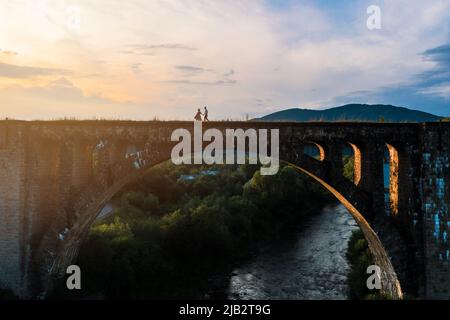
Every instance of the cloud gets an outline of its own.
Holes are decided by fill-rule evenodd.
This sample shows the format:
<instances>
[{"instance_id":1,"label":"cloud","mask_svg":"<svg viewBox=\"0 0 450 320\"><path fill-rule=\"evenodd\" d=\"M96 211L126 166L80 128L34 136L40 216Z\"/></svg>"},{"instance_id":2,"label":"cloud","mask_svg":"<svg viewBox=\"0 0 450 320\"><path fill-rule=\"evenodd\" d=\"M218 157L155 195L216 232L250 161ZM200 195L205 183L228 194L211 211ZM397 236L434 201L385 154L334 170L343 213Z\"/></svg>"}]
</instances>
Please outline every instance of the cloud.
<instances>
[{"instance_id":1,"label":"cloud","mask_svg":"<svg viewBox=\"0 0 450 320\"><path fill-rule=\"evenodd\" d=\"M235 71L232 69L230 69L230 71L223 74L223 76L227 78L235 74Z\"/></svg>"},{"instance_id":2,"label":"cloud","mask_svg":"<svg viewBox=\"0 0 450 320\"><path fill-rule=\"evenodd\" d=\"M118 51L123 54L130 54L148 56L154 56L156 51L161 50L180 50L193 51L197 50L197 48L190 46L175 43L169 44L134 44L126 45L124 50Z\"/></svg>"},{"instance_id":3,"label":"cloud","mask_svg":"<svg viewBox=\"0 0 450 320\"><path fill-rule=\"evenodd\" d=\"M192 118L190 106L208 104L214 116L226 118L248 113L252 115L272 109L295 107L315 108L336 105L336 101L395 104L439 113L448 112L448 51L444 44L449 43L450 2L439 0L416 0L378 1L382 14L382 29L370 31L366 26L368 0L356 1L308 1L286 0L218 1L190 1L176 0L154 1L139 0L121 1L98 0L80 2L82 15L80 31L68 33L49 21L44 15L49 15L59 25L64 25L66 21L61 9L65 5L52 1L48 2L48 9L42 17L27 15L23 2L0 2L0 12L9 12L0 21L0 29L5 31L2 35L2 46L12 48L20 53L20 64L41 68L12 70L0 64L0 75L29 77L33 74L60 76L53 67L57 66L77 72L70 77L83 92L103 92L116 99L139 101L149 108L143 115ZM64 102L58 94L65 87L45 88L46 95L27 90L21 92L46 100L40 105L52 105L52 93L59 104ZM85 104L99 106L100 102L76 96L76 88L66 87L73 95L72 104L79 103L79 108L85 110ZM111 102L118 114L129 114L126 105L121 111ZM1 79L1 86L22 81ZM95 63L98 59L105 60L106 64ZM19 102L24 99L15 95ZM88 75L97 76L89 80ZM137 63L145 63L145 68Z\"/></svg>"},{"instance_id":4,"label":"cloud","mask_svg":"<svg viewBox=\"0 0 450 320\"><path fill-rule=\"evenodd\" d=\"M124 54L134 55L149 56L153 56L156 54L153 52L142 52L131 50L120 50L119 53Z\"/></svg>"},{"instance_id":5,"label":"cloud","mask_svg":"<svg viewBox=\"0 0 450 320\"><path fill-rule=\"evenodd\" d=\"M42 86L25 87L15 85L0 89L0 103L2 116L6 116L11 118L28 119L41 119L71 117L83 118L104 117L118 118L120 117L131 118L142 117L145 113L140 106L132 102L118 102L104 97L100 94L92 95L87 95L71 81L64 77L60 77ZM9 103L14 100L14 104Z\"/></svg>"},{"instance_id":6,"label":"cloud","mask_svg":"<svg viewBox=\"0 0 450 320\"><path fill-rule=\"evenodd\" d=\"M56 101L58 100L67 102L74 101L80 101L94 103L99 104L97 103L107 104L113 102L113 101L104 98L99 95L95 96L89 96L84 94L81 88L75 86L73 82L64 77L61 77L47 83L45 86L22 88L15 88L19 91L28 91L32 95L33 95L37 98L50 97Z\"/></svg>"},{"instance_id":7,"label":"cloud","mask_svg":"<svg viewBox=\"0 0 450 320\"><path fill-rule=\"evenodd\" d=\"M423 111L430 112L445 116L450 116L450 44L446 44L426 50L419 55L425 60L434 64L430 69L412 76L407 81L368 90L351 92L346 95L338 97L333 100L337 103L362 102L367 101L371 103L378 103L395 104L403 106L412 107Z\"/></svg>"},{"instance_id":8,"label":"cloud","mask_svg":"<svg viewBox=\"0 0 450 320\"><path fill-rule=\"evenodd\" d=\"M237 81L229 78L235 74L235 71L232 69L229 70L229 71L223 74L223 80L222 80L224 83L233 84L237 83Z\"/></svg>"},{"instance_id":9,"label":"cloud","mask_svg":"<svg viewBox=\"0 0 450 320\"><path fill-rule=\"evenodd\" d=\"M132 45L128 45L128 47L139 50L144 50L171 49L175 49L192 51L197 50L197 48L181 44L154 44L150 45L142 44L136 44Z\"/></svg>"},{"instance_id":10,"label":"cloud","mask_svg":"<svg viewBox=\"0 0 450 320\"><path fill-rule=\"evenodd\" d=\"M136 74L140 74L142 72L141 65L142 67L142 63L135 63L130 66L130 67L133 73Z\"/></svg>"},{"instance_id":11,"label":"cloud","mask_svg":"<svg viewBox=\"0 0 450 320\"><path fill-rule=\"evenodd\" d=\"M75 87L72 82L63 77L59 78L48 83L50 84L46 85L49 87L60 87L71 88L75 88Z\"/></svg>"},{"instance_id":12,"label":"cloud","mask_svg":"<svg viewBox=\"0 0 450 320\"><path fill-rule=\"evenodd\" d=\"M55 101L63 101L67 102L74 101L81 101L81 100L93 102L100 102L97 97L91 97L84 95L83 91L79 88L75 86L72 82L63 77L61 77L49 82L43 86L34 86L30 87L14 86L9 87L3 90L17 95L22 94L26 97L39 100L42 99L50 98Z\"/></svg>"},{"instance_id":13,"label":"cloud","mask_svg":"<svg viewBox=\"0 0 450 320\"><path fill-rule=\"evenodd\" d=\"M221 78L217 80L206 80L208 79L198 80L176 79L172 80L164 81L165 83L178 84L194 85L203 86L225 86L236 85L237 81L229 78L236 73L233 69L230 70L218 76ZM183 77L193 77L197 79L199 75L203 75L205 73L217 77L218 72L211 69L207 69L200 67L189 65L178 65L174 67L183 73Z\"/></svg>"},{"instance_id":14,"label":"cloud","mask_svg":"<svg viewBox=\"0 0 450 320\"><path fill-rule=\"evenodd\" d=\"M175 68L181 71L192 73L196 73L205 71L205 69L200 67L193 66L187 65L177 65L179 66L175 66Z\"/></svg>"},{"instance_id":15,"label":"cloud","mask_svg":"<svg viewBox=\"0 0 450 320\"><path fill-rule=\"evenodd\" d=\"M0 77L11 78L27 78L35 76L55 75L56 74L63 75L67 75L72 73L66 70L51 68L45 68L25 66L21 66L3 63L0 62Z\"/></svg>"},{"instance_id":16,"label":"cloud","mask_svg":"<svg viewBox=\"0 0 450 320\"><path fill-rule=\"evenodd\" d=\"M433 61L437 62L442 65L449 66L450 66L450 44L446 44L432 49L427 50L422 54L426 57L427 57Z\"/></svg>"},{"instance_id":17,"label":"cloud","mask_svg":"<svg viewBox=\"0 0 450 320\"><path fill-rule=\"evenodd\" d=\"M180 79L178 80L173 80L163 81L164 83L179 84L191 85L206 86L214 86L229 85L233 85L237 83L237 81L235 80L228 80L228 79L212 81L196 81Z\"/></svg>"},{"instance_id":18,"label":"cloud","mask_svg":"<svg viewBox=\"0 0 450 320\"><path fill-rule=\"evenodd\" d=\"M444 93L448 93L448 87L450 87L450 44L446 44L424 51L426 52L421 53L425 60L433 62L435 64L432 69L422 73L417 76L417 85L422 88L424 92L439 92L439 88L444 88ZM444 96L450 97L450 95L444 94Z\"/></svg>"},{"instance_id":19,"label":"cloud","mask_svg":"<svg viewBox=\"0 0 450 320\"><path fill-rule=\"evenodd\" d=\"M18 52L8 50L4 50L0 49L0 53L1 55L14 56L18 55Z\"/></svg>"},{"instance_id":20,"label":"cloud","mask_svg":"<svg viewBox=\"0 0 450 320\"><path fill-rule=\"evenodd\" d=\"M206 68L190 65L177 65L173 67L180 73L182 77L186 78L193 77L197 78L208 73L210 73L214 71L210 69L204 69Z\"/></svg>"}]
</instances>

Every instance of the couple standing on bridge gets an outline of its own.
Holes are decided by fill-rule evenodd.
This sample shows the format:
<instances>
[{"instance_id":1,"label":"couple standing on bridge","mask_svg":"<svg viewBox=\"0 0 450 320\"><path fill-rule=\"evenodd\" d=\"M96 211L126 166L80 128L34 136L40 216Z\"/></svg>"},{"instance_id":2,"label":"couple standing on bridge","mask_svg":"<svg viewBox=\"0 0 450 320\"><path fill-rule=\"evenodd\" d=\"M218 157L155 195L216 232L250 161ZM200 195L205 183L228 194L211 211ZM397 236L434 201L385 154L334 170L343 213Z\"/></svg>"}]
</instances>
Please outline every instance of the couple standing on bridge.
<instances>
[{"instance_id":1,"label":"couple standing on bridge","mask_svg":"<svg viewBox=\"0 0 450 320\"><path fill-rule=\"evenodd\" d=\"M201 113L200 109L199 108L194 118L197 121L202 121L202 116L201 118L202 114L204 116L203 121L209 121L208 116L208 111L206 106L204 106L204 113Z\"/></svg>"}]
</instances>

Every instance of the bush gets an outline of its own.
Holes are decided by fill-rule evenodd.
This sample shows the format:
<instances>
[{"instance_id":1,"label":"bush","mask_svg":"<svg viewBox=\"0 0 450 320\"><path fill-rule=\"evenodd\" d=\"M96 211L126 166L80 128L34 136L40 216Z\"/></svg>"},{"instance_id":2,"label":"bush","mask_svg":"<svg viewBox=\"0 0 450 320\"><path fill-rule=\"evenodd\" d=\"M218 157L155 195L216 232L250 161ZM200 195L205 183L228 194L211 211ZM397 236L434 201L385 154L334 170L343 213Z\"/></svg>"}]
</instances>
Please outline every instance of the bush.
<instances>
[{"instance_id":1,"label":"bush","mask_svg":"<svg viewBox=\"0 0 450 320\"><path fill-rule=\"evenodd\" d=\"M186 166L174 169L177 174L197 174L195 181L179 181L178 176L171 171L173 167L164 165L152 171L135 184L127 187L116 201L115 216L114 220L100 222L92 228L88 239L81 249L78 263L85 272L85 286L87 294L100 294L107 298L130 298L163 299L200 298L208 285L208 276L229 271L233 263L249 255L262 241L281 236L283 231L295 226L303 216L321 208L329 199L317 186L309 186L309 180L291 167L283 167L277 176L261 176L254 166L222 166L217 175L202 175L202 166Z\"/></svg>"},{"instance_id":2,"label":"bush","mask_svg":"<svg viewBox=\"0 0 450 320\"><path fill-rule=\"evenodd\" d=\"M374 264L373 258L368 247L368 245L361 230L357 230L353 232L348 245L347 258L350 264L350 271L348 277L348 283L350 291L350 298L360 300L366 299L370 300L381 299L382 297L379 292L380 291L369 290L366 283L368 276L366 272L368 267L369 266Z\"/></svg>"},{"instance_id":3,"label":"bush","mask_svg":"<svg viewBox=\"0 0 450 320\"><path fill-rule=\"evenodd\" d=\"M0 303L3 300L17 300L19 299L11 290L5 289L0 288Z\"/></svg>"}]
</instances>

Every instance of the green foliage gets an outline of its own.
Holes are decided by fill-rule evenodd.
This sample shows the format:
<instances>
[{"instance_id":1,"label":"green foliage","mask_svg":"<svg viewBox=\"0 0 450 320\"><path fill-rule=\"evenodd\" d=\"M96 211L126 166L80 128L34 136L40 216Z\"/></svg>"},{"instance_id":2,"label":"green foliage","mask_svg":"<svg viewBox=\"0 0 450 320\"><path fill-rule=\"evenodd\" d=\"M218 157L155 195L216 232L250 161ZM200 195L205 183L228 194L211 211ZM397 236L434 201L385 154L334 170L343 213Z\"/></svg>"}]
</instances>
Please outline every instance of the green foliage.
<instances>
[{"instance_id":1,"label":"green foliage","mask_svg":"<svg viewBox=\"0 0 450 320\"><path fill-rule=\"evenodd\" d=\"M309 178L290 167L283 167L276 176L262 176L255 166L223 166L216 168L197 166L173 166L164 164L153 169L138 182L129 186L114 200L115 208L114 219L99 222L92 227L88 239L81 248L78 263L84 272L84 296L100 296L108 298L168 299L199 298L208 286L208 276L228 271L237 260L245 258L264 241L280 236L284 231L296 225L306 215L319 209L331 199L315 184L310 184ZM178 179L182 175L197 175L194 180L185 181ZM205 170L217 170L215 174L205 174Z\"/></svg>"},{"instance_id":2,"label":"green foliage","mask_svg":"<svg viewBox=\"0 0 450 320\"><path fill-rule=\"evenodd\" d=\"M343 176L352 181L354 181L354 156L346 156L343 159L344 167Z\"/></svg>"},{"instance_id":3,"label":"green foliage","mask_svg":"<svg viewBox=\"0 0 450 320\"><path fill-rule=\"evenodd\" d=\"M350 271L348 277L348 282L350 289L350 295L351 299L363 300L373 300L388 299L380 295L379 291L369 290L366 283L369 275L366 273L367 267L374 264L373 259L362 231L358 229L357 231L354 231L349 241L347 254L347 258L350 264Z\"/></svg>"}]
</instances>

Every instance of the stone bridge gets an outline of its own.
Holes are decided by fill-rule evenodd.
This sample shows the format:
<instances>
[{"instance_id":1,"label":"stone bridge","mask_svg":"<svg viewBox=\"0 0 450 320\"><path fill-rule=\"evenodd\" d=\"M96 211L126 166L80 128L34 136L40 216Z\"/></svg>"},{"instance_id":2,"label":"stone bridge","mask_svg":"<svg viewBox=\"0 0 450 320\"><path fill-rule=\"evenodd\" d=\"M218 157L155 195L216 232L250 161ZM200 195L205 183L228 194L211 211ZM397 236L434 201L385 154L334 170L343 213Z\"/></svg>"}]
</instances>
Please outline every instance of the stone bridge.
<instances>
[{"instance_id":1,"label":"stone bridge","mask_svg":"<svg viewBox=\"0 0 450 320\"><path fill-rule=\"evenodd\" d=\"M280 159L315 179L332 193L351 213L364 233L376 264L381 267L382 292L401 299L404 293L424 298L450 298L450 244L448 237L450 222L448 211L450 200L450 178L449 169L450 147L450 124L439 123L406 124L370 123L326 123L204 122L204 129L279 129L280 145ZM170 158L172 147L177 143L171 141L171 133L178 128L193 130L193 122L78 121L37 121L29 122L5 120L0 123L0 286L9 288L22 298L44 297L56 281L64 276L67 267L76 259L80 245L104 205L127 184L141 177L145 170ZM343 176L343 151L347 145L354 154L354 177L351 181ZM386 202L383 175L384 156L386 148L390 156L390 177L389 198ZM304 153L305 146L312 145L320 151L320 157L313 158Z\"/></svg>"}]
</instances>

